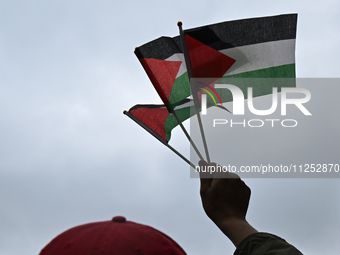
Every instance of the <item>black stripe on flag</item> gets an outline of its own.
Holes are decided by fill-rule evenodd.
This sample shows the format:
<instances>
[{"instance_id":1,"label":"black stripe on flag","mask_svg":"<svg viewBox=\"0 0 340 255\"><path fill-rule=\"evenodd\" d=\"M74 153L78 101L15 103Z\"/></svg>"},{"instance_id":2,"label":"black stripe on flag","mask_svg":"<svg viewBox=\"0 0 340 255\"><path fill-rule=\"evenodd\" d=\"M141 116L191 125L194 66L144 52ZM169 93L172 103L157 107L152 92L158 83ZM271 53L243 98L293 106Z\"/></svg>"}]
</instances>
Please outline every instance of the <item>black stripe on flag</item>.
<instances>
[{"instance_id":1,"label":"black stripe on flag","mask_svg":"<svg viewBox=\"0 0 340 255\"><path fill-rule=\"evenodd\" d=\"M161 105L147 104L138 104L134 106L129 109L129 112L133 110L135 110L139 108L166 108L165 105Z\"/></svg>"},{"instance_id":2,"label":"black stripe on flag","mask_svg":"<svg viewBox=\"0 0 340 255\"><path fill-rule=\"evenodd\" d=\"M164 60L176 53L182 53L182 47L179 38L175 39L176 38L164 37L160 37L135 49L135 53L138 58L152 58L157 59Z\"/></svg>"},{"instance_id":3,"label":"black stripe on flag","mask_svg":"<svg viewBox=\"0 0 340 255\"><path fill-rule=\"evenodd\" d=\"M296 39L297 14L287 14L284 15L247 19L224 22L187 30L185 32L187 34L203 43L208 45L216 50L226 49L226 44L230 44L228 48L232 47L236 47L279 40ZM220 43L216 42L220 41Z\"/></svg>"},{"instance_id":4,"label":"black stripe on flag","mask_svg":"<svg viewBox=\"0 0 340 255\"><path fill-rule=\"evenodd\" d=\"M185 30L185 33L216 50L219 50L248 45L273 41L292 39L296 39L297 14L286 14L282 15L238 20L224 22ZM182 53L182 48L179 36L173 38L167 37L161 37L148 43L136 48L135 53L138 58L151 58L164 60L176 53Z\"/></svg>"}]
</instances>

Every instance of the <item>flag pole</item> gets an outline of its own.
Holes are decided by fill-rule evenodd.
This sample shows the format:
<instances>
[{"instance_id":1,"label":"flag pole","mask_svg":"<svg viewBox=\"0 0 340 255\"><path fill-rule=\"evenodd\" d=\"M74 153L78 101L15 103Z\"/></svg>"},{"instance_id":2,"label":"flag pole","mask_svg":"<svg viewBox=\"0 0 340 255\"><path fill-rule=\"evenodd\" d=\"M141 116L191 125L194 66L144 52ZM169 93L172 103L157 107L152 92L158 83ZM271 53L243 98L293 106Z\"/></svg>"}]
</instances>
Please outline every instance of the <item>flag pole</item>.
<instances>
[{"instance_id":1,"label":"flag pole","mask_svg":"<svg viewBox=\"0 0 340 255\"><path fill-rule=\"evenodd\" d=\"M143 123L141 122L135 117L130 113L128 111L124 110L123 113L129 117L142 127L152 135L159 141L166 146L176 154L187 163L192 167L193 167L195 170L196 166L184 156L171 146L166 142L166 140L161 137L160 137L156 134L147 126Z\"/></svg>"},{"instance_id":2,"label":"flag pole","mask_svg":"<svg viewBox=\"0 0 340 255\"><path fill-rule=\"evenodd\" d=\"M193 83L193 79L192 81L193 76L193 72L192 68L189 54L184 32L182 28L182 23L180 20L177 24L179 28L181 42L182 44L183 52L187 70L191 89L193 97L196 113L200 130L203 143L207 159L207 162L210 163L210 158L206 141L202 123L200 114L199 113L199 102L197 94L195 85Z\"/></svg>"},{"instance_id":3,"label":"flag pole","mask_svg":"<svg viewBox=\"0 0 340 255\"><path fill-rule=\"evenodd\" d=\"M182 123L175 111L176 110L171 110L172 115L173 114L181 128L185 135L189 141L191 145L194 149L201 160L205 160L204 159L200 152L193 141L185 128Z\"/></svg>"}]
</instances>

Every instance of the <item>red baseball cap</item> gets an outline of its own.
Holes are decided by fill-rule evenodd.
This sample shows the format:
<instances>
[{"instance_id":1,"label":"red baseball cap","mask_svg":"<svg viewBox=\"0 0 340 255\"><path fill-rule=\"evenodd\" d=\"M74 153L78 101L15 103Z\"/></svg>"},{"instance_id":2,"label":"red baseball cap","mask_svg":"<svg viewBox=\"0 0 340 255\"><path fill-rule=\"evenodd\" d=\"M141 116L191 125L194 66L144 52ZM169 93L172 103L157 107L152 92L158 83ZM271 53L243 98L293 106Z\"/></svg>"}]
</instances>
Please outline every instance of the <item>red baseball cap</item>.
<instances>
[{"instance_id":1,"label":"red baseball cap","mask_svg":"<svg viewBox=\"0 0 340 255\"><path fill-rule=\"evenodd\" d=\"M40 255L138 255L182 255L186 254L182 248L178 244L165 234L149 226L140 224L134 222L128 221L122 216L116 216L110 221L97 222L81 225L70 229L62 233L55 238L46 246L41 250Z\"/></svg>"}]
</instances>

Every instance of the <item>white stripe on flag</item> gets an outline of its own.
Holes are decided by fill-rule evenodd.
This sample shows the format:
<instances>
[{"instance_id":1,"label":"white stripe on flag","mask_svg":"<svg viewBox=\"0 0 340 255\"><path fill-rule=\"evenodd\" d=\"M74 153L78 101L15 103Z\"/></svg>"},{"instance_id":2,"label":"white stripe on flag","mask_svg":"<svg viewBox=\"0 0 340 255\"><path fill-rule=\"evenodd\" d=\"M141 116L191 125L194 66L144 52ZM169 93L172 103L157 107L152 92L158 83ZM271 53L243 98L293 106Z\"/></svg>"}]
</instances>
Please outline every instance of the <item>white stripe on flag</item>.
<instances>
[{"instance_id":1,"label":"white stripe on flag","mask_svg":"<svg viewBox=\"0 0 340 255\"><path fill-rule=\"evenodd\" d=\"M295 39L288 40L283 40L250 45L233 48L220 51L226 55L232 58L236 59L236 63L229 69L225 75L229 75L262 69L272 67L295 63Z\"/></svg>"},{"instance_id":2,"label":"white stripe on flag","mask_svg":"<svg viewBox=\"0 0 340 255\"><path fill-rule=\"evenodd\" d=\"M272 67L295 63L295 39L290 39L288 40L284 40L255 44L222 50L220 52L236 60L235 64L231 67L225 75L230 75ZM184 59L184 55L181 53L176 53L165 60L168 61L181 61L182 63L178 72L176 78L180 76L186 72L186 67Z\"/></svg>"}]
</instances>

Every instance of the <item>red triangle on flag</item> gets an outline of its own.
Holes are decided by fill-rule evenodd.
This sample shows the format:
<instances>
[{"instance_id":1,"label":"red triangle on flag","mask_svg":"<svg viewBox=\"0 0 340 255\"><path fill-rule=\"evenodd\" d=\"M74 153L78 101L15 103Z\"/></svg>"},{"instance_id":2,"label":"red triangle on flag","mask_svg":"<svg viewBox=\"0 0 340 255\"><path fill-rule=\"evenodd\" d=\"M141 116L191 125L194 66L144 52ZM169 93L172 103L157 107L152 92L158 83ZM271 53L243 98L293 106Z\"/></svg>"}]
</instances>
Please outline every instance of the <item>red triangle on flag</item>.
<instances>
[{"instance_id":1,"label":"red triangle on flag","mask_svg":"<svg viewBox=\"0 0 340 255\"><path fill-rule=\"evenodd\" d=\"M168 105L169 100L172 88L178 72L182 63L181 61L170 61L148 58L144 58L139 60L146 71L150 79L156 90L160 96L165 105Z\"/></svg>"},{"instance_id":2,"label":"red triangle on flag","mask_svg":"<svg viewBox=\"0 0 340 255\"><path fill-rule=\"evenodd\" d=\"M167 108L163 107L159 107L153 108L145 106L146 107L139 107L135 109L130 110L129 112L145 125L152 131L148 131L152 133L154 132L161 137L166 141L167 141L167 139L165 131L165 123L169 114Z\"/></svg>"},{"instance_id":3,"label":"red triangle on flag","mask_svg":"<svg viewBox=\"0 0 340 255\"><path fill-rule=\"evenodd\" d=\"M221 78L227 71L236 61L236 60L216 50L186 34L186 40L188 48L194 78Z\"/></svg>"}]
</instances>

